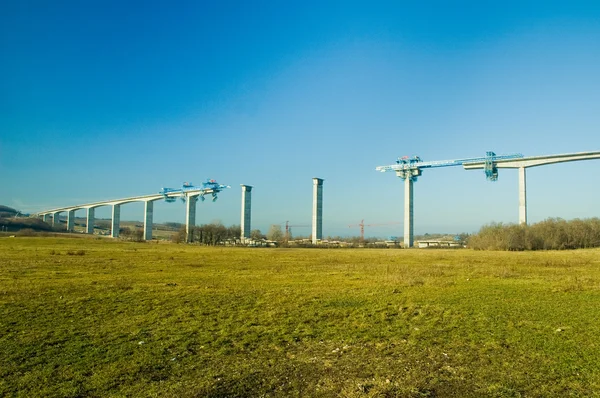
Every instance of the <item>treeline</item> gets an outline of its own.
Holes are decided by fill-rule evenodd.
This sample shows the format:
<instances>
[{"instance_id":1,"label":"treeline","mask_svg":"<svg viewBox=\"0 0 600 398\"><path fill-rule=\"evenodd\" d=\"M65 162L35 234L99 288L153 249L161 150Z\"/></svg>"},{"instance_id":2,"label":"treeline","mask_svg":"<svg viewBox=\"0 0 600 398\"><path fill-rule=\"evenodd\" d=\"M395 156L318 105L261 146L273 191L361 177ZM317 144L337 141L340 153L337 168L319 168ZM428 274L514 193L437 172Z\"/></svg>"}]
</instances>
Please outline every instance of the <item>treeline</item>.
<instances>
[{"instance_id":1,"label":"treeline","mask_svg":"<svg viewBox=\"0 0 600 398\"><path fill-rule=\"evenodd\" d=\"M228 240L235 240L240 238L241 228L239 225L235 225L228 227L218 223L211 223L193 227L191 233L191 242L206 245L210 245L212 246L217 245ZM183 227L173 236L172 240L178 243L185 241L186 235L185 227Z\"/></svg>"},{"instance_id":2,"label":"treeline","mask_svg":"<svg viewBox=\"0 0 600 398\"><path fill-rule=\"evenodd\" d=\"M15 232L24 229L29 229L35 231L53 231L52 226L40 219L36 218L0 218L0 230Z\"/></svg>"},{"instance_id":3,"label":"treeline","mask_svg":"<svg viewBox=\"0 0 600 398\"><path fill-rule=\"evenodd\" d=\"M15 209L8 207L9 206L0 205L0 218L4 218L13 217L16 215L20 214L20 212Z\"/></svg>"},{"instance_id":4,"label":"treeline","mask_svg":"<svg viewBox=\"0 0 600 398\"><path fill-rule=\"evenodd\" d=\"M576 219L568 221L558 218L551 218L532 225L524 225L493 223L482 227L478 233L469 237L468 246L476 250L503 250L512 251L535 250L559 250L600 247L600 219L596 218L588 219Z\"/></svg>"}]
</instances>

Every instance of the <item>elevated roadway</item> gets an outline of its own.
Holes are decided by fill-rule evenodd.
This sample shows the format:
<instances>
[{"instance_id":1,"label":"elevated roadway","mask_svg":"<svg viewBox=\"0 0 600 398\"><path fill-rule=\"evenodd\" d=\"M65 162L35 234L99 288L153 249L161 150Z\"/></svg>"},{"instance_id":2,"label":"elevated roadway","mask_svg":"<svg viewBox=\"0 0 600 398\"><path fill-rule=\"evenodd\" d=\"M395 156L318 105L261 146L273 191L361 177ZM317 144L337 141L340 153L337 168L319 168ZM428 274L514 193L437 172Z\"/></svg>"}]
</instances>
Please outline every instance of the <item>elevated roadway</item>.
<instances>
[{"instance_id":1,"label":"elevated roadway","mask_svg":"<svg viewBox=\"0 0 600 398\"><path fill-rule=\"evenodd\" d=\"M34 216L43 217L45 222L50 222L50 217L52 217L52 225L59 225L60 213L67 213L67 231L74 231L75 210L87 209L86 233L92 234L94 230L95 209L104 206L112 206L111 236L115 238L119 236L120 222L120 209L121 205L133 202L145 202L144 216L143 238L146 240L152 240L153 210L153 203L158 200L163 200L167 198L175 198L184 197L186 200L186 231L188 241L191 237L191 229L195 224L196 210L196 206L198 198L201 194L213 194L213 189L199 189L195 190L188 190L184 192L176 192L164 194L154 194L124 198L58 208L43 211L32 214Z\"/></svg>"},{"instance_id":2,"label":"elevated roadway","mask_svg":"<svg viewBox=\"0 0 600 398\"><path fill-rule=\"evenodd\" d=\"M587 160L600 159L600 151L593 151L591 152L583 152L562 154L527 157L512 159L503 159L494 161L495 167L500 168L509 168L518 169L519 173L519 224L527 224L527 205L526 182L526 168L566 162ZM463 164L463 168L467 170L480 169L485 169L486 165L484 161L472 162Z\"/></svg>"}]
</instances>

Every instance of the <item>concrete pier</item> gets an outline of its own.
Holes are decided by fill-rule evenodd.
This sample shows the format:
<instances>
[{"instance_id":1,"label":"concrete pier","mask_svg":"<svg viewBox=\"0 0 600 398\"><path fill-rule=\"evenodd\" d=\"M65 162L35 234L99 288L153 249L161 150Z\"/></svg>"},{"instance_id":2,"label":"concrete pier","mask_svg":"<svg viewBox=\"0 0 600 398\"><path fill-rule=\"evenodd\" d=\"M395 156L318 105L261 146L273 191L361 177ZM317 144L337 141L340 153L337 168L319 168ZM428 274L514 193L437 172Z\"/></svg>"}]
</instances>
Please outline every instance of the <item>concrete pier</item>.
<instances>
[{"instance_id":1,"label":"concrete pier","mask_svg":"<svg viewBox=\"0 0 600 398\"><path fill-rule=\"evenodd\" d=\"M119 237L120 225L120 211L121 209L119 204L113 204L112 207L111 233L111 237L115 238Z\"/></svg>"},{"instance_id":2,"label":"concrete pier","mask_svg":"<svg viewBox=\"0 0 600 398\"><path fill-rule=\"evenodd\" d=\"M404 179L405 184L404 211L404 248L408 248L413 247L414 232L413 221L413 181L410 176Z\"/></svg>"},{"instance_id":3,"label":"concrete pier","mask_svg":"<svg viewBox=\"0 0 600 398\"><path fill-rule=\"evenodd\" d=\"M86 233L91 234L93 234L94 230L95 214L95 208L91 207L87 209L87 210Z\"/></svg>"},{"instance_id":4,"label":"concrete pier","mask_svg":"<svg viewBox=\"0 0 600 398\"><path fill-rule=\"evenodd\" d=\"M60 225L60 213L62 212L54 212L53 215L53 219L52 223L54 227L59 227Z\"/></svg>"},{"instance_id":5,"label":"concrete pier","mask_svg":"<svg viewBox=\"0 0 600 398\"><path fill-rule=\"evenodd\" d=\"M313 202L312 225L312 243L315 244L322 239L322 226L323 204L323 179L317 178L313 178Z\"/></svg>"},{"instance_id":6,"label":"concrete pier","mask_svg":"<svg viewBox=\"0 0 600 398\"><path fill-rule=\"evenodd\" d=\"M250 238L251 226L251 196L252 186L242 184L241 215L241 240L243 241L248 238Z\"/></svg>"},{"instance_id":7,"label":"concrete pier","mask_svg":"<svg viewBox=\"0 0 600 398\"><path fill-rule=\"evenodd\" d=\"M526 168L535 167L552 164L576 161L600 159L600 151L595 151L591 152L585 152L549 155L538 156L521 158L496 160L496 168L505 168L518 169L519 175L519 224L527 224L527 203L526 180ZM485 168L485 162L463 163L464 169L468 170Z\"/></svg>"},{"instance_id":8,"label":"concrete pier","mask_svg":"<svg viewBox=\"0 0 600 398\"><path fill-rule=\"evenodd\" d=\"M48 214L44 214L43 217L43 221L47 223L50 223L50 216L51 216L49 212Z\"/></svg>"},{"instance_id":9,"label":"concrete pier","mask_svg":"<svg viewBox=\"0 0 600 398\"><path fill-rule=\"evenodd\" d=\"M414 246L414 234L413 203L413 192L414 188L413 185L416 180L422 173L420 169L410 169L406 170L397 170L395 175L404 180L405 187L404 206L404 248L409 248Z\"/></svg>"},{"instance_id":10,"label":"concrete pier","mask_svg":"<svg viewBox=\"0 0 600 398\"><path fill-rule=\"evenodd\" d=\"M144 220L143 239L146 240L151 240L152 238L153 215L153 201L149 200L145 202Z\"/></svg>"},{"instance_id":11,"label":"concrete pier","mask_svg":"<svg viewBox=\"0 0 600 398\"><path fill-rule=\"evenodd\" d=\"M195 225L196 215L196 210L197 206L198 196L188 196L186 203L186 242L191 242L193 237L193 229Z\"/></svg>"},{"instance_id":12,"label":"concrete pier","mask_svg":"<svg viewBox=\"0 0 600 398\"><path fill-rule=\"evenodd\" d=\"M73 232L74 231L75 211L76 210L70 210L68 211L67 212L67 231Z\"/></svg>"},{"instance_id":13,"label":"concrete pier","mask_svg":"<svg viewBox=\"0 0 600 398\"><path fill-rule=\"evenodd\" d=\"M527 224L527 210L526 187L526 167L521 167L518 169L519 173L519 224Z\"/></svg>"}]
</instances>

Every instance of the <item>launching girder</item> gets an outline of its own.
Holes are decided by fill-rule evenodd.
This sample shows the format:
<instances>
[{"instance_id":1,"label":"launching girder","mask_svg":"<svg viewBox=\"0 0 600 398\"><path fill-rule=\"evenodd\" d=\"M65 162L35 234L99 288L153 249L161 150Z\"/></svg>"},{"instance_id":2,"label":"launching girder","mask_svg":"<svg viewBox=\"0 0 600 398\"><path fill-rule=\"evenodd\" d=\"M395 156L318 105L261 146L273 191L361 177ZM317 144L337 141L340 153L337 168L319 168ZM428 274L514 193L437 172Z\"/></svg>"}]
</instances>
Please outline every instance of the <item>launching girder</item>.
<instances>
[{"instance_id":1,"label":"launching girder","mask_svg":"<svg viewBox=\"0 0 600 398\"><path fill-rule=\"evenodd\" d=\"M384 166L379 166L375 169L382 172L395 172L398 177L405 181L404 238L404 247L412 247L414 234L413 229L413 184L422 173L422 169L456 166L480 162L484 166L487 180L496 181L498 177L497 165L499 161L523 158L523 155L519 153L502 155L496 155L494 152L488 151L485 157L459 159L424 162L417 156L411 157L405 156L397 159L396 164Z\"/></svg>"}]
</instances>

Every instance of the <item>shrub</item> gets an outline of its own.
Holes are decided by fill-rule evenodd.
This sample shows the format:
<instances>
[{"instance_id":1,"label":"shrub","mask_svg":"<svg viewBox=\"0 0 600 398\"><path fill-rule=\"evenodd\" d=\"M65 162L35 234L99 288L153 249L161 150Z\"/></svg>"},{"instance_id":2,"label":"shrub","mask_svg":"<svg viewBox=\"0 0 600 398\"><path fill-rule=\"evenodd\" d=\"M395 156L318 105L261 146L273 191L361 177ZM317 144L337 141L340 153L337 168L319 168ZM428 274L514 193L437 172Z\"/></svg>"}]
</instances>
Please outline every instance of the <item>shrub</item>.
<instances>
[{"instance_id":1,"label":"shrub","mask_svg":"<svg viewBox=\"0 0 600 398\"><path fill-rule=\"evenodd\" d=\"M558 250L600 247L600 219L594 218L585 220L577 219L568 221L558 218L550 218L539 223L528 225L493 223L483 226L477 234L471 236L468 242L469 246L476 250Z\"/></svg>"}]
</instances>

